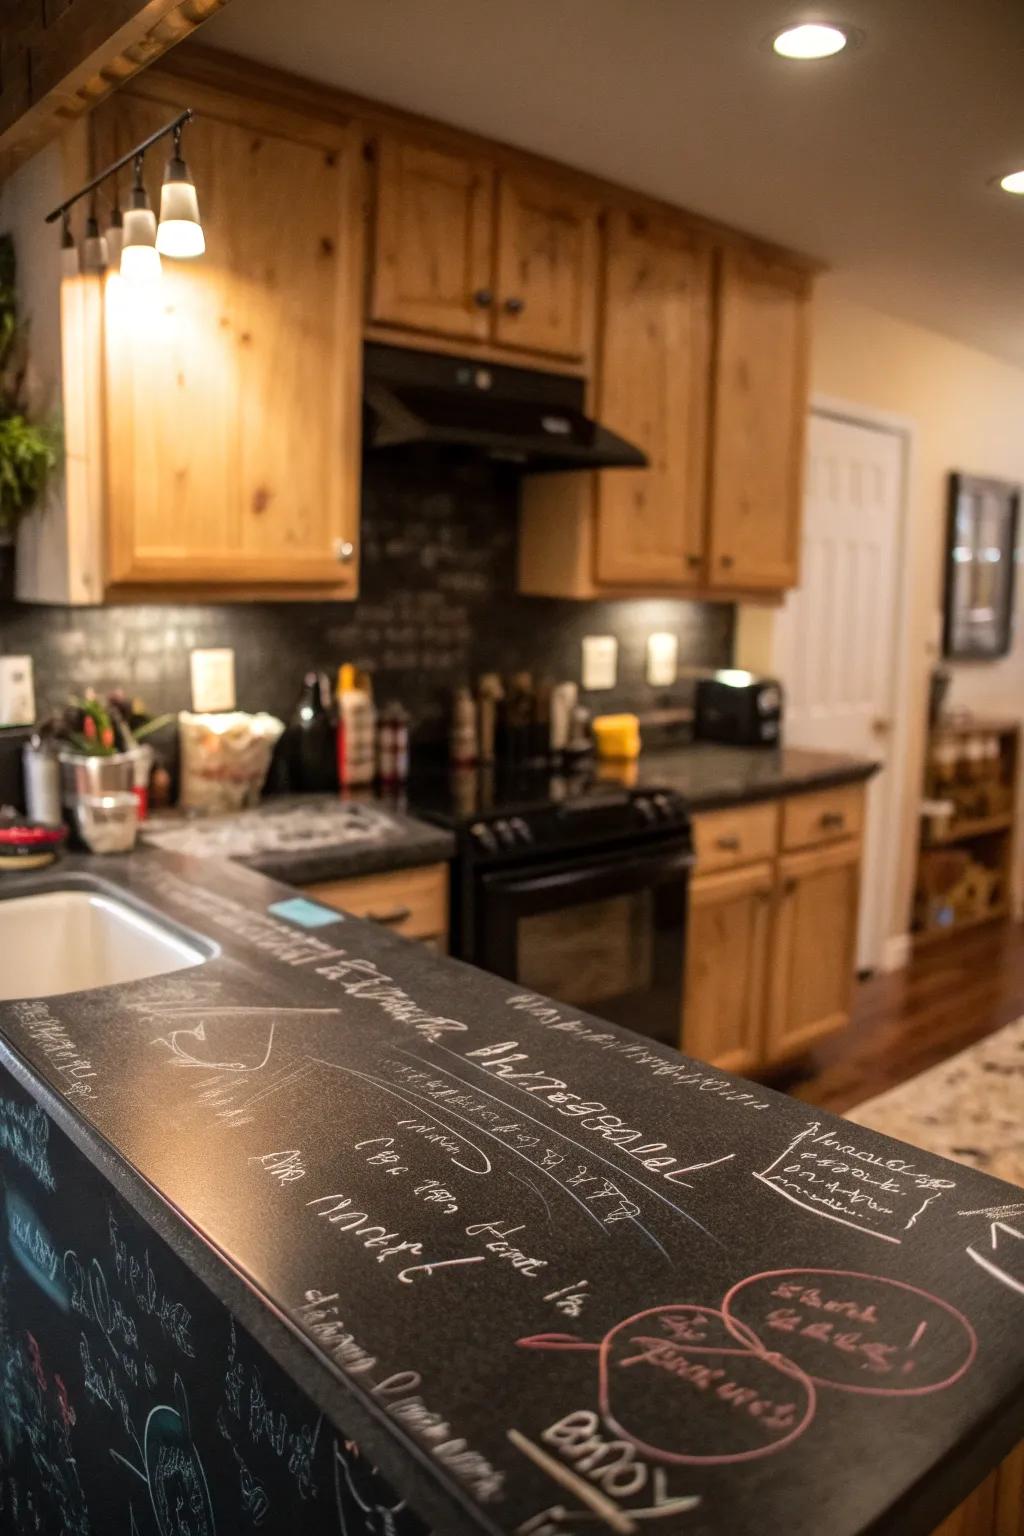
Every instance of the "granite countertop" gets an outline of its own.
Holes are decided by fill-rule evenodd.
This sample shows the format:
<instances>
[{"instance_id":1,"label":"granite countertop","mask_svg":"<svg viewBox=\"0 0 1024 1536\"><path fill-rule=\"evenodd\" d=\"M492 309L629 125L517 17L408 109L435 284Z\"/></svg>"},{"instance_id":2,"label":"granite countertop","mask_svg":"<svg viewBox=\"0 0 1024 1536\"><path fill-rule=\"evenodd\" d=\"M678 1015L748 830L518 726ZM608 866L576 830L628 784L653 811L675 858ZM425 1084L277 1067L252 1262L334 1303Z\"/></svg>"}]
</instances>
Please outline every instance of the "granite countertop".
<instances>
[{"instance_id":1,"label":"granite countertop","mask_svg":"<svg viewBox=\"0 0 1024 1536\"><path fill-rule=\"evenodd\" d=\"M162 813L142 825L142 842L168 851L204 858L230 859L290 884L307 884L389 871L449 860L454 853L454 838L447 831L417 819L369 795L356 798L312 794L271 797L252 810L213 816L189 816L181 812Z\"/></svg>"},{"instance_id":2,"label":"granite countertop","mask_svg":"<svg viewBox=\"0 0 1024 1536\"><path fill-rule=\"evenodd\" d=\"M641 1533L656 1510L658 1536L780 1528L795 1536L924 1536L1013 1445L1024 1409L1020 1286L974 1252L1017 1191L997 1180L831 1116L345 916L235 864L146 850L105 859L71 856L53 871L4 877L0 901L78 884L169 923L194 944L191 967L103 989L0 1004L0 1061L333 1422L356 1441L413 1508L444 1536L567 1536L578 1529Z\"/></svg>"},{"instance_id":3,"label":"granite countertop","mask_svg":"<svg viewBox=\"0 0 1024 1536\"><path fill-rule=\"evenodd\" d=\"M696 742L677 748L656 748L642 753L639 766L641 783L679 791L693 811L707 810L864 781L877 772L878 764L864 759L797 748L740 748L705 742Z\"/></svg>"},{"instance_id":4,"label":"granite countertop","mask_svg":"<svg viewBox=\"0 0 1024 1536\"><path fill-rule=\"evenodd\" d=\"M847 1118L1024 1188L1024 1018L999 1030L937 1066L849 1111ZM1024 1215L1024 1195L1019 1206Z\"/></svg>"}]
</instances>

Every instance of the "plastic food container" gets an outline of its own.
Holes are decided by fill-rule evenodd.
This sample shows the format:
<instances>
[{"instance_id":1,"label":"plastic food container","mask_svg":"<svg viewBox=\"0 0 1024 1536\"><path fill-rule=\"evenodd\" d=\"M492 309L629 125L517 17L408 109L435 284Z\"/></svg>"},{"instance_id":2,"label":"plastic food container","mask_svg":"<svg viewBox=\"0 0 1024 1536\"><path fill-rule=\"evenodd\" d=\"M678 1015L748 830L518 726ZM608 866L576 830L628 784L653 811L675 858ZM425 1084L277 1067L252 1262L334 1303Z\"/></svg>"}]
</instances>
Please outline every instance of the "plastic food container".
<instances>
[{"instance_id":1,"label":"plastic food container","mask_svg":"<svg viewBox=\"0 0 1024 1536\"><path fill-rule=\"evenodd\" d=\"M603 759L622 760L632 760L639 756L641 748L639 721L635 714L624 714L596 717L591 724L598 756Z\"/></svg>"},{"instance_id":2,"label":"plastic food container","mask_svg":"<svg viewBox=\"0 0 1024 1536\"><path fill-rule=\"evenodd\" d=\"M182 809L213 813L234 811L257 803L269 768L274 747L284 729L282 721L266 713L252 715L240 712L200 715L182 711L179 715L181 754L181 783L179 800Z\"/></svg>"}]
</instances>

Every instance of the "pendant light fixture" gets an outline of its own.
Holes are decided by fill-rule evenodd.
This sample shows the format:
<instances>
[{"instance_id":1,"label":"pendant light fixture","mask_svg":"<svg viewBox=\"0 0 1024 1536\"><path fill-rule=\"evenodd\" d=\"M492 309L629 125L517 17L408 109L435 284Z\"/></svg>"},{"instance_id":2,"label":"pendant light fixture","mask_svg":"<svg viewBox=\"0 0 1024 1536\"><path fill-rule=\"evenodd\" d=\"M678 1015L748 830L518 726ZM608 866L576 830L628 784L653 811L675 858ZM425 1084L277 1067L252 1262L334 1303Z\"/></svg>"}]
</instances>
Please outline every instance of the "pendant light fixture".
<instances>
[{"instance_id":1,"label":"pendant light fixture","mask_svg":"<svg viewBox=\"0 0 1024 1536\"><path fill-rule=\"evenodd\" d=\"M194 115L188 107L105 168L45 216L47 223L61 222L61 275L71 277L82 271L119 270L127 284L148 285L161 275L161 253L180 259L203 255L205 244L195 187L179 146L183 127ZM161 216L159 226L148 197L143 174L145 153L160 141L173 136L173 153L166 166L161 196ZM95 193L109 178L114 178L113 213L107 234L100 234ZM81 261L70 227L70 209L84 197L91 197ZM122 212L117 183L118 173L130 164L135 169L127 207Z\"/></svg>"},{"instance_id":2,"label":"pendant light fixture","mask_svg":"<svg viewBox=\"0 0 1024 1536\"><path fill-rule=\"evenodd\" d=\"M161 270L161 261L156 245L157 223L143 180L143 155L135 156L134 178L129 205L123 216L123 234L120 267L121 276L132 286L141 286L158 280Z\"/></svg>"},{"instance_id":3,"label":"pendant light fixture","mask_svg":"<svg viewBox=\"0 0 1024 1536\"><path fill-rule=\"evenodd\" d=\"M160 220L156 238L157 249L164 256L179 259L190 259L202 255L205 250L205 238L200 220L196 190L187 165L181 154L181 124L174 131L174 145L173 152L166 165L161 193Z\"/></svg>"},{"instance_id":4,"label":"pendant light fixture","mask_svg":"<svg viewBox=\"0 0 1024 1536\"><path fill-rule=\"evenodd\" d=\"M79 253L71 230L69 211L64 209L62 219L61 258L61 273L63 279L78 276L80 269Z\"/></svg>"},{"instance_id":5,"label":"pendant light fixture","mask_svg":"<svg viewBox=\"0 0 1024 1536\"><path fill-rule=\"evenodd\" d=\"M106 237L100 233L94 194L90 204L82 253L82 270L87 273L100 274L106 270L108 263L108 247Z\"/></svg>"},{"instance_id":6,"label":"pendant light fixture","mask_svg":"<svg viewBox=\"0 0 1024 1536\"><path fill-rule=\"evenodd\" d=\"M112 211L110 224L106 233L106 239L109 269L113 271L119 270L123 241L123 219L118 196L115 191L115 203Z\"/></svg>"}]
</instances>

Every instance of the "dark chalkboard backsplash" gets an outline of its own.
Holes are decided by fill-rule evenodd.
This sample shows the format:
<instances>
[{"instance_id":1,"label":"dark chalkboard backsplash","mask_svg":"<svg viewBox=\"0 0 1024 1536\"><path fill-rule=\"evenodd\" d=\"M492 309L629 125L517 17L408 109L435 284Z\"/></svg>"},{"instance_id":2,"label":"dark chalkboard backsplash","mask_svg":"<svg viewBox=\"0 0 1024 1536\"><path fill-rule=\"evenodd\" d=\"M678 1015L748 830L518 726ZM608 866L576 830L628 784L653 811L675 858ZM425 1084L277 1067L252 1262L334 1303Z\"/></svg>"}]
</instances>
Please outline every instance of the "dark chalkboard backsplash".
<instances>
[{"instance_id":1,"label":"dark chalkboard backsplash","mask_svg":"<svg viewBox=\"0 0 1024 1536\"><path fill-rule=\"evenodd\" d=\"M529 670L556 678L579 678L580 642L584 634L614 634L619 642L619 685L588 700L596 709L645 709L687 700L686 682L667 692L650 688L644 678L646 638L653 630L666 629L678 634L680 666L725 666L732 657L734 611L731 606L664 599L585 602L519 596L515 590L518 480L510 471L480 464L450 465L427 452L403 462L371 461L363 485L361 596L356 603L262 603L214 606L136 605L89 609L0 605L0 652L32 654L40 709L85 686L124 687L143 696L155 712L189 706L189 650L198 647L234 647L239 706L266 709L287 718L295 702L302 674L311 665L332 670L347 659L373 671L379 703L396 697L412 711L420 739L435 739L444 733L449 690L485 671Z\"/></svg>"}]
</instances>

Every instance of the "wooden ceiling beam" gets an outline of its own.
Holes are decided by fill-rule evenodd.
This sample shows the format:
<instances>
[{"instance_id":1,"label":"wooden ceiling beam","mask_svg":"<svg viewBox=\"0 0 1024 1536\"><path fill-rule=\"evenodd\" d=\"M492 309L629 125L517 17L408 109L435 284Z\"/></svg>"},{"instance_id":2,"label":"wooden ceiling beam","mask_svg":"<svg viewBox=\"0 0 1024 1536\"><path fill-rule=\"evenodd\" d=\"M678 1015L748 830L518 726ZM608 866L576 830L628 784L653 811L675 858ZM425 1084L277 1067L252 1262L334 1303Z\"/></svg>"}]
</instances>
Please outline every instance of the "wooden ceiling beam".
<instances>
[{"instance_id":1,"label":"wooden ceiling beam","mask_svg":"<svg viewBox=\"0 0 1024 1536\"><path fill-rule=\"evenodd\" d=\"M6 15L0 45L0 182L66 126L125 81L178 44L228 0L4 0L14 14Z\"/></svg>"}]
</instances>

